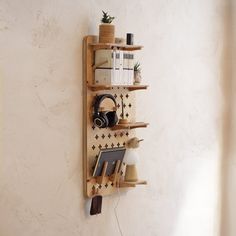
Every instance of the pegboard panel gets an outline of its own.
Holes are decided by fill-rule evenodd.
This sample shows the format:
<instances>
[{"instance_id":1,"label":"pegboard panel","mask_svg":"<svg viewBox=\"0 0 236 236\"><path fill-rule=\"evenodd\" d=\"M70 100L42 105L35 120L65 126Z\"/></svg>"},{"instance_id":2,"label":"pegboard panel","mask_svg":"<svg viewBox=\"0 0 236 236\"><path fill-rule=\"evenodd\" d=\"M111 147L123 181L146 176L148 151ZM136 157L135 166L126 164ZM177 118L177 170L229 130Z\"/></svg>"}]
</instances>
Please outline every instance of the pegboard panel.
<instances>
[{"instance_id":1,"label":"pegboard panel","mask_svg":"<svg viewBox=\"0 0 236 236\"><path fill-rule=\"evenodd\" d=\"M85 36L83 44L83 96L84 100L83 105L83 138L84 142L83 149L84 175L84 190L86 197L92 197L94 190L98 188L99 194L103 195L108 195L117 192L117 188L112 181L108 180L103 184L96 185L96 181L92 176L93 171L100 149L113 148L125 146L127 140L135 136L135 129L112 130L111 128L99 128L94 126L92 120L94 98L98 95L107 93L111 94L115 97L117 104L117 114L118 118L121 118L122 109L121 106L121 101L123 98L124 108L124 114L126 119L131 122L135 121L135 92L130 92L127 88L119 87L115 87L110 90L97 91L95 92L90 90L88 85L93 83L94 75L93 69L94 59L94 51L90 44L97 41L97 36ZM121 170L121 174L123 174L123 167Z\"/></svg>"}]
</instances>

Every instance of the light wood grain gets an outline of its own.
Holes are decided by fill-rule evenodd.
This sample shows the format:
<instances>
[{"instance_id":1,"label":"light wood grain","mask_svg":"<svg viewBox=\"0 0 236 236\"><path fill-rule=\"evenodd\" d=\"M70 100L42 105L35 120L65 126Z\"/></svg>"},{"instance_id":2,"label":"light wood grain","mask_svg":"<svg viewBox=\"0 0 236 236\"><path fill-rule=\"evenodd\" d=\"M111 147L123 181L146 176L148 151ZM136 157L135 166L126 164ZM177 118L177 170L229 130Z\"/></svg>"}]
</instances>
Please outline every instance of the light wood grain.
<instances>
[{"instance_id":1,"label":"light wood grain","mask_svg":"<svg viewBox=\"0 0 236 236\"><path fill-rule=\"evenodd\" d=\"M96 45L101 45L97 43L99 37L95 36L85 36L83 43L83 115L83 155L84 183L84 195L91 198L94 194L94 189L98 189L99 194L104 196L117 193L117 189L120 185L119 183L124 177L124 164L121 165L121 172L114 174L111 177L102 175L98 177L92 177L93 167L96 161L96 157L101 149L111 148L124 146L129 139L135 136L135 130L113 130L109 128L100 129L93 126L92 115L93 117L93 105L96 94L97 95L103 94L108 92L102 88L97 89L93 92L90 86L94 84L94 72L93 68L95 60L94 55L94 48L97 48ZM121 95L123 99L126 105L125 112L129 116L127 118L129 122L134 123L135 121L135 93L130 92L130 88L137 88L142 89L136 85L131 87L127 86L121 87L116 86L109 88L109 93L115 97L118 105L117 110L117 114L118 118L121 118ZM101 103L104 110L111 109L112 111L115 105L110 103L108 98ZM143 89L147 89L147 86L141 88ZM132 185L133 184L125 183L126 184Z\"/></svg>"}]
</instances>

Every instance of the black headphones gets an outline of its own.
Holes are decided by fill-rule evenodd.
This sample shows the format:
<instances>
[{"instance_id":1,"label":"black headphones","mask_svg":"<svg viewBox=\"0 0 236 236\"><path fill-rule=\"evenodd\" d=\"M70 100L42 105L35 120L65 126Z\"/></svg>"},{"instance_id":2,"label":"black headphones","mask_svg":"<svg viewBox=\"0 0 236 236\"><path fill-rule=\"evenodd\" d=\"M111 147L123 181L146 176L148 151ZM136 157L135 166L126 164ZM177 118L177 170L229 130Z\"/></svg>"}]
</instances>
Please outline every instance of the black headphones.
<instances>
[{"instance_id":1,"label":"black headphones","mask_svg":"<svg viewBox=\"0 0 236 236\"><path fill-rule=\"evenodd\" d=\"M111 99L114 103L116 108L116 106L117 106L115 98L110 94L104 94L96 96L94 103L94 108L93 121L94 125L100 128L112 127L116 125L118 121L118 117L117 116L116 111L99 111L100 105L103 100L107 98Z\"/></svg>"}]
</instances>

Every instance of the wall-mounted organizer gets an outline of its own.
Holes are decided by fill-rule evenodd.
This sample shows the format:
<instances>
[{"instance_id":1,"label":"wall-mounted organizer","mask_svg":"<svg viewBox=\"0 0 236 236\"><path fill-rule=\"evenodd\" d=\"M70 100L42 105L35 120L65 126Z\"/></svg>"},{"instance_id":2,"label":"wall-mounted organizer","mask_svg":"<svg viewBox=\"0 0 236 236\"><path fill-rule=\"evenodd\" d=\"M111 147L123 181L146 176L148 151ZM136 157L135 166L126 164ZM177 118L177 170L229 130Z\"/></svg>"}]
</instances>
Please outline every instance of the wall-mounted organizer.
<instances>
[{"instance_id":1,"label":"wall-mounted organizer","mask_svg":"<svg viewBox=\"0 0 236 236\"><path fill-rule=\"evenodd\" d=\"M93 170L100 151L104 149L114 149L118 147L125 147L128 140L135 137L135 129L140 128L147 127L148 123L137 121L135 114L135 94L134 90L140 90L147 89L148 85L104 85L95 83L95 54L96 50L105 49L115 49L127 51L141 50L142 46L104 43L98 43L98 36L85 36L83 43L83 113L83 138L84 142L83 149L84 177L84 191L86 197L93 197L96 193L103 196L112 194L117 192L117 188L126 187L134 187L139 184L146 184L146 181L126 182L124 180L124 172L125 164L122 164L120 168L118 168L119 161L116 164L113 175L106 176L107 162L105 162L100 176L93 177ZM117 116L120 118L127 118L130 122L122 124L118 124L111 128L99 128L94 125L92 119L94 110L93 105L95 97L105 93L110 94L115 98L117 106ZM125 110L122 117L123 106Z\"/></svg>"}]
</instances>

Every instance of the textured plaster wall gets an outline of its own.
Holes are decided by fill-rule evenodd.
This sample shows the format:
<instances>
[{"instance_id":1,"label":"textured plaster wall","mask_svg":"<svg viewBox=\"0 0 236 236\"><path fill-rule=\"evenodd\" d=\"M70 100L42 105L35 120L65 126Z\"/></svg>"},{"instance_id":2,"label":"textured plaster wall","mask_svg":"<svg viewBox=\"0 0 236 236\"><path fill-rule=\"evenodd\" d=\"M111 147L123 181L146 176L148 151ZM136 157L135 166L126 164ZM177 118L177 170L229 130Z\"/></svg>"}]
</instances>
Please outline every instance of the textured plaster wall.
<instances>
[{"instance_id":1,"label":"textured plaster wall","mask_svg":"<svg viewBox=\"0 0 236 236\"><path fill-rule=\"evenodd\" d=\"M113 210L118 201L118 195L104 198L102 215L91 217L87 214L89 203L83 198L82 183L82 39L85 34L98 34L98 25L102 9L107 10L116 16L116 36L124 36L126 32L134 32L136 42L145 45L144 50L138 53L137 57L142 62L144 83L150 84L150 89L146 92L137 92L137 115L140 119L151 123L150 128L136 131L138 136L145 139L139 151L141 158L139 165L140 178L148 180L149 186L139 187L121 195L117 211L123 233L127 236L217 236L219 228L220 196L219 190L222 150L222 78L223 74L222 57L224 50L223 24L225 15L223 0L145 0L114 1L50 0L35 1L25 0L0 0L0 67L1 89L1 147L0 170L0 236L66 236L79 235L83 236L120 235Z\"/></svg>"}]
</instances>

